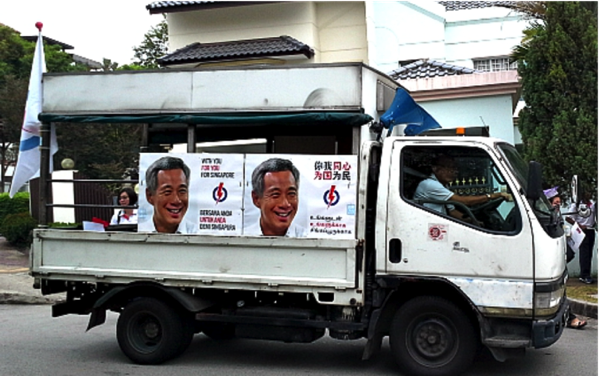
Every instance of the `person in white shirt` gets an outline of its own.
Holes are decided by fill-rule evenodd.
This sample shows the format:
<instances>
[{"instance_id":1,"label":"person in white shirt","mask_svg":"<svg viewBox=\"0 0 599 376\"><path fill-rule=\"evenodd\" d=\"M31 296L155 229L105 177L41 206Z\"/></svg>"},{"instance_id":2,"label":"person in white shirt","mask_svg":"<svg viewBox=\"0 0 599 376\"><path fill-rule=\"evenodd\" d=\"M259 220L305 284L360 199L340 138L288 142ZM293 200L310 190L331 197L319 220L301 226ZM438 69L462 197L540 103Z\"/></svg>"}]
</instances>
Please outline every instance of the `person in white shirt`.
<instances>
[{"instance_id":1,"label":"person in white shirt","mask_svg":"<svg viewBox=\"0 0 599 376\"><path fill-rule=\"evenodd\" d=\"M586 205L590 212L590 216L586 217L586 218L576 214L566 217L566 221L572 225L578 223L579 227L583 230L585 236L579 248L580 281L586 284L593 284L594 282L591 276L591 268L593 248L595 241L595 231L594 227L596 224L596 205L591 199L591 193L588 191L584 193L583 198L580 203L582 205ZM578 212L578 208L576 203L572 203L569 208L569 212Z\"/></svg>"},{"instance_id":2,"label":"person in white shirt","mask_svg":"<svg viewBox=\"0 0 599 376\"><path fill-rule=\"evenodd\" d=\"M137 214L137 210L132 208L123 208L113 215L110 222L110 225L129 224L137 224L138 220ZM133 206L137 204L137 200L138 196L133 189L127 187L121 189L118 196L119 198L119 206Z\"/></svg>"},{"instance_id":3,"label":"person in white shirt","mask_svg":"<svg viewBox=\"0 0 599 376\"><path fill-rule=\"evenodd\" d=\"M306 237L306 229L292 224L297 213L299 202L299 186L300 176L299 172L292 162L286 159L272 158L263 162L255 168L252 174L252 190L251 194L253 203L260 211L259 222L244 228L244 235Z\"/></svg>"}]
</instances>

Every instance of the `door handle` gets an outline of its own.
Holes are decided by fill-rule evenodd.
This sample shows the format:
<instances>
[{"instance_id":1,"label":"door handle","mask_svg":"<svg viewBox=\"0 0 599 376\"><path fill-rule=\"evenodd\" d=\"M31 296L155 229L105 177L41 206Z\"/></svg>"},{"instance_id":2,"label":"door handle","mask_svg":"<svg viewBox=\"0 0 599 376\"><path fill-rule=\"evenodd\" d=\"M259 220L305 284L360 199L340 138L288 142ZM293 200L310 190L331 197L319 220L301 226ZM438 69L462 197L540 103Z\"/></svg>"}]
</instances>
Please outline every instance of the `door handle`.
<instances>
[{"instance_id":1,"label":"door handle","mask_svg":"<svg viewBox=\"0 0 599 376\"><path fill-rule=\"evenodd\" d=\"M390 240L389 245L389 261L392 263L399 263L401 262L402 254L402 245L400 240L395 238Z\"/></svg>"}]
</instances>

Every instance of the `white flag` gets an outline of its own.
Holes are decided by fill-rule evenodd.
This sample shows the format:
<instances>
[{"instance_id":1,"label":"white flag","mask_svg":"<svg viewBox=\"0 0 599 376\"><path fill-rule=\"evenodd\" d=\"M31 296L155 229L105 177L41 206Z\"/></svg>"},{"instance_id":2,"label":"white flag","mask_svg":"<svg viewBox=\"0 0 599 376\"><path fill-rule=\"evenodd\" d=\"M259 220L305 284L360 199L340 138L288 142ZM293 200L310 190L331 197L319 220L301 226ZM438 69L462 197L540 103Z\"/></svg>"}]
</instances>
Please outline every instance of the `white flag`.
<instances>
[{"instance_id":1,"label":"white flag","mask_svg":"<svg viewBox=\"0 0 599 376\"><path fill-rule=\"evenodd\" d=\"M39 30L32 66L21 136L20 141L19 154L17 164L13 176L10 192L10 197L13 197L20 187L32 178L39 177L40 167L40 133L41 123L38 119L38 115L42 112L42 75L46 70L43 43L43 39L41 31L42 25L39 21L36 25ZM52 128L51 137L51 148L50 153L52 157L58 150L54 128ZM50 161L50 172L52 172L52 161Z\"/></svg>"}]
</instances>

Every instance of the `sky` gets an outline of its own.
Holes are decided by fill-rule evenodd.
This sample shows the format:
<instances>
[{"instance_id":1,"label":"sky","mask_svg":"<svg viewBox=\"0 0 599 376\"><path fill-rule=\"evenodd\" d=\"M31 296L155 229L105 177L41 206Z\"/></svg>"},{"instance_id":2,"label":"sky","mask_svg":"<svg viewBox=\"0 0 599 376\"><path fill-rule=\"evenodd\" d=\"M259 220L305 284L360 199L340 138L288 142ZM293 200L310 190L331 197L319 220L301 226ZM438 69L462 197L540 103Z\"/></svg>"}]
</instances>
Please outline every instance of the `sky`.
<instances>
[{"instance_id":1,"label":"sky","mask_svg":"<svg viewBox=\"0 0 599 376\"><path fill-rule=\"evenodd\" d=\"M42 35L73 46L75 48L67 51L101 63L103 58L107 58L122 65L131 63L134 55L133 47L140 45L146 33L164 18L161 14L151 15L145 7L154 0L103 0L99 1L79 0L0 0L0 22L18 31L24 36L37 35L38 31L35 26L38 21L43 23Z\"/></svg>"}]
</instances>

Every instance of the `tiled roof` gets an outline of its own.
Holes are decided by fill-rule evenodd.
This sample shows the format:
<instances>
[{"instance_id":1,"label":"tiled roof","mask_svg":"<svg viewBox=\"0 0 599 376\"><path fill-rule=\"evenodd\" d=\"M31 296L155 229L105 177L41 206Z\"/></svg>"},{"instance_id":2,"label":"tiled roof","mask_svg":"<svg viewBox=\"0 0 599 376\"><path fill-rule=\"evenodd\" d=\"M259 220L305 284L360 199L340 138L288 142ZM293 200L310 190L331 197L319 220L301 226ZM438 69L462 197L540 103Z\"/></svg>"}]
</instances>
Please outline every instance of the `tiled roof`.
<instances>
[{"instance_id":1,"label":"tiled roof","mask_svg":"<svg viewBox=\"0 0 599 376\"><path fill-rule=\"evenodd\" d=\"M426 59L422 59L403 66L388 73L393 79L398 80L417 79L467 74L480 73L479 71L473 69Z\"/></svg>"},{"instance_id":2,"label":"tiled roof","mask_svg":"<svg viewBox=\"0 0 599 376\"><path fill-rule=\"evenodd\" d=\"M512 7L516 5L517 1L438 1L439 5L440 4L446 7L446 11L454 11L471 9L493 7Z\"/></svg>"},{"instance_id":3,"label":"tiled roof","mask_svg":"<svg viewBox=\"0 0 599 376\"><path fill-rule=\"evenodd\" d=\"M146 9L149 10L150 14L165 13L184 11L202 10L229 7L253 5L271 3L269 2L265 2L257 1L259 2L243 1L200 1L189 0L185 1L155 1L146 6Z\"/></svg>"},{"instance_id":4,"label":"tiled roof","mask_svg":"<svg viewBox=\"0 0 599 376\"><path fill-rule=\"evenodd\" d=\"M308 58L314 57L314 51L308 45L304 44L289 36L281 36L279 37L212 43L193 43L157 60L162 66L177 64L194 63L237 59L258 58L278 56L300 55L304 55Z\"/></svg>"}]
</instances>

